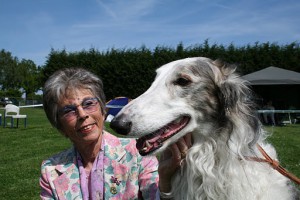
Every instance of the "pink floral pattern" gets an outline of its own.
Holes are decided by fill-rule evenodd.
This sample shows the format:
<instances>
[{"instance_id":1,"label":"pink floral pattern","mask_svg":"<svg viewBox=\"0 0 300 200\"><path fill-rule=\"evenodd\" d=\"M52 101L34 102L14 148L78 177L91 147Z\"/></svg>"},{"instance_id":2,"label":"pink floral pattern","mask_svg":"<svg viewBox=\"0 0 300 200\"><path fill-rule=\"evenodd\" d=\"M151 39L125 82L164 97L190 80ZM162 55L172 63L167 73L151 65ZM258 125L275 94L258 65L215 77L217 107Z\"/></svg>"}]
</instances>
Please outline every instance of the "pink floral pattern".
<instances>
[{"instance_id":1,"label":"pink floral pattern","mask_svg":"<svg viewBox=\"0 0 300 200\"><path fill-rule=\"evenodd\" d=\"M139 199L138 193L142 193L143 199L155 199L158 186L158 171L157 173L158 162L156 158L151 156L141 157L135 147L135 139L118 138L106 132L103 134L104 144L104 199ZM82 195L79 182L79 176L80 176L75 157L75 149L71 148L42 162L40 184L42 190L40 195L42 199L82 199ZM111 180L112 175L119 181L118 185ZM117 190L114 195L111 191L112 188Z\"/></svg>"},{"instance_id":2,"label":"pink floral pattern","mask_svg":"<svg viewBox=\"0 0 300 200\"><path fill-rule=\"evenodd\" d=\"M80 191L77 190L79 190L78 186L79 182L78 184L74 183L71 188L72 192L76 193Z\"/></svg>"},{"instance_id":3,"label":"pink floral pattern","mask_svg":"<svg viewBox=\"0 0 300 200\"><path fill-rule=\"evenodd\" d=\"M70 183L69 179L65 176L60 176L60 179L56 179L59 181L57 181L58 187L62 188L60 189L63 190L67 190L68 188L68 184Z\"/></svg>"}]
</instances>

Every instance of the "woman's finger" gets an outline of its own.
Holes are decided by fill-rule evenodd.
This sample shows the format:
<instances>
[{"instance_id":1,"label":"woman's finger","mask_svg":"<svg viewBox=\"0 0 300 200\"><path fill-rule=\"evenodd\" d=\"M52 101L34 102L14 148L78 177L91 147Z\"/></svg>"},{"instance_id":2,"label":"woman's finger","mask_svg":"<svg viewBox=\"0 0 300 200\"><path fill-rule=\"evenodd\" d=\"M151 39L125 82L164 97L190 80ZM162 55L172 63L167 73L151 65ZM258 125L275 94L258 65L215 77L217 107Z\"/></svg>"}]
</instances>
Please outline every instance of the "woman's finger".
<instances>
[{"instance_id":1,"label":"woman's finger","mask_svg":"<svg viewBox=\"0 0 300 200\"><path fill-rule=\"evenodd\" d=\"M192 135L193 134L189 133L187 134L183 137L185 141L187 146L188 146L188 148L192 147L193 143L193 140Z\"/></svg>"}]
</instances>

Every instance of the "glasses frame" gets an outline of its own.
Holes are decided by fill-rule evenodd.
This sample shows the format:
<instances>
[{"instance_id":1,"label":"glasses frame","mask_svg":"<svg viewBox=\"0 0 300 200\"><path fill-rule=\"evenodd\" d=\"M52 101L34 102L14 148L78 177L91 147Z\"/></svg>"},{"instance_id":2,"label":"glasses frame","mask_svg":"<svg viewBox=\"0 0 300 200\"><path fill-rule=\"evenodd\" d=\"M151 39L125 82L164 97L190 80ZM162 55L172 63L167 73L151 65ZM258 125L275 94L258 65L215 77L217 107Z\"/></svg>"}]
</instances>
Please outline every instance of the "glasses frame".
<instances>
[{"instance_id":1,"label":"glasses frame","mask_svg":"<svg viewBox=\"0 0 300 200\"><path fill-rule=\"evenodd\" d=\"M99 104L99 99L96 97L89 97L91 98L86 98L82 100L82 102L78 105L67 105L60 109L59 112L59 116L62 118L67 120L68 121L72 121L78 117L78 107L81 106L84 112L88 114L92 113L98 110L97 104L98 106ZM86 101L92 101L91 104L85 104L89 102Z\"/></svg>"}]
</instances>

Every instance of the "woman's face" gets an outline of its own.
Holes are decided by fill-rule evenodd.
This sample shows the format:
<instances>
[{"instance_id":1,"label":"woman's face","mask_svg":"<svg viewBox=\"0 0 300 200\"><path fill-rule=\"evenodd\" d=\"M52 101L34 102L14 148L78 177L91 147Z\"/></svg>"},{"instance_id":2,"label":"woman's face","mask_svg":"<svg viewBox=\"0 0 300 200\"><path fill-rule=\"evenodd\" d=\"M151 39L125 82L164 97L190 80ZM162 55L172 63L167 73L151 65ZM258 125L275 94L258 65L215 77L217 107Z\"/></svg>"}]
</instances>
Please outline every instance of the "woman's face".
<instances>
[{"instance_id":1,"label":"woman's face","mask_svg":"<svg viewBox=\"0 0 300 200\"><path fill-rule=\"evenodd\" d=\"M84 89L77 89L73 90L68 90L65 96L60 100L59 105L59 118L61 125L61 130L75 145L77 147L88 145L92 143L98 142L102 134L104 117L102 114L99 102L97 100L90 90Z\"/></svg>"}]
</instances>

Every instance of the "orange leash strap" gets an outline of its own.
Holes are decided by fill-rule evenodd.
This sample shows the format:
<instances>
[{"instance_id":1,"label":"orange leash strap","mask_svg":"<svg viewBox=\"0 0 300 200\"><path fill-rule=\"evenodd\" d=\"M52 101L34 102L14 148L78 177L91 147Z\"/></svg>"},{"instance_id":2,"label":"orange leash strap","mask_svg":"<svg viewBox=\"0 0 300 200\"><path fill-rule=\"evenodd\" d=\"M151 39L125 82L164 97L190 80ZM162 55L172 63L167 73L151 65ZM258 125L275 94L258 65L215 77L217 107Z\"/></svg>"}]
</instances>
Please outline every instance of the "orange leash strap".
<instances>
[{"instance_id":1,"label":"orange leash strap","mask_svg":"<svg viewBox=\"0 0 300 200\"><path fill-rule=\"evenodd\" d=\"M251 159L260 162L267 162L269 164L276 170L280 173L296 183L296 184L300 185L300 179L294 175L289 172L279 164L279 162L271 158L258 143L257 146L257 147L262 154L265 158L265 159L255 157L251 157Z\"/></svg>"}]
</instances>

